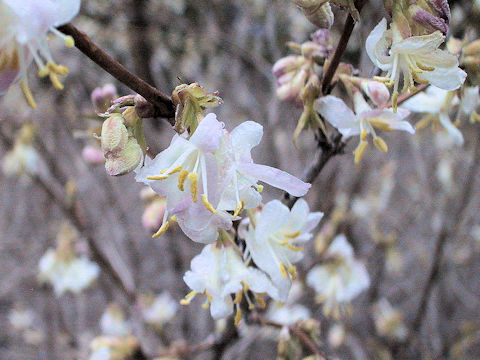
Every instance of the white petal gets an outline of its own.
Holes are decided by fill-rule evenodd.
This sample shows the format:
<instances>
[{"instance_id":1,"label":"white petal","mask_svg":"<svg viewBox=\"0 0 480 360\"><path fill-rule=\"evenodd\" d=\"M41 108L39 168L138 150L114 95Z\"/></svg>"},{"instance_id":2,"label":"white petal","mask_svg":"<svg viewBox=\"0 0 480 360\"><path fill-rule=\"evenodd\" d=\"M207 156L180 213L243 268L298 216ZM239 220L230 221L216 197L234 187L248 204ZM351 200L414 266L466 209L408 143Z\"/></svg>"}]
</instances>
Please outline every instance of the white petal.
<instances>
[{"instance_id":1,"label":"white petal","mask_svg":"<svg viewBox=\"0 0 480 360\"><path fill-rule=\"evenodd\" d=\"M462 134L458 128L454 125L452 123L449 117L445 112L441 112L439 115L439 120L442 125L450 135L453 139L457 145L462 146L464 142L464 139Z\"/></svg>"},{"instance_id":2,"label":"white petal","mask_svg":"<svg viewBox=\"0 0 480 360\"><path fill-rule=\"evenodd\" d=\"M421 113L430 113L435 114L439 112L443 106L445 102L448 92L447 90L444 90L434 86L430 86L426 91L427 92L422 92L414 96L403 103L401 106L411 111Z\"/></svg>"},{"instance_id":3,"label":"white petal","mask_svg":"<svg viewBox=\"0 0 480 360\"><path fill-rule=\"evenodd\" d=\"M229 315L233 313L233 302L230 296L222 297L224 298L220 297L214 296L216 297L212 297L212 301L210 305L210 310L211 314L214 319L219 319L228 317Z\"/></svg>"},{"instance_id":4,"label":"white petal","mask_svg":"<svg viewBox=\"0 0 480 360\"><path fill-rule=\"evenodd\" d=\"M81 0L53 0L57 7L56 12L56 22L52 25L56 27L65 24L69 22L79 13L81 4Z\"/></svg>"},{"instance_id":5,"label":"white petal","mask_svg":"<svg viewBox=\"0 0 480 360\"><path fill-rule=\"evenodd\" d=\"M457 66L451 66L453 67L444 68L438 67L433 71L425 72L418 74L419 78L429 81L433 85L446 90L455 90L461 87L465 80L467 76L466 72L461 69Z\"/></svg>"},{"instance_id":6,"label":"white petal","mask_svg":"<svg viewBox=\"0 0 480 360\"><path fill-rule=\"evenodd\" d=\"M220 143L222 136L224 132L224 124L218 121L215 114L211 113L206 116L200 123L190 139L190 142L194 144L198 148L205 153L214 152L220 147Z\"/></svg>"},{"instance_id":7,"label":"white petal","mask_svg":"<svg viewBox=\"0 0 480 360\"><path fill-rule=\"evenodd\" d=\"M245 152L250 153L251 149L257 146L260 142L263 135L263 127L259 124L253 121L245 121L236 127L230 134L233 148L235 152L239 152L241 154Z\"/></svg>"},{"instance_id":8,"label":"white petal","mask_svg":"<svg viewBox=\"0 0 480 360\"><path fill-rule=\"evenodd\" d=\"M290 194L297 197L304 196L308 191L311 186L311 184L306 183L290 174L281 170L269 166L250 163L239 164L238 169L247 175L266 183L270 185L288 192Z\"/></svg>"},{"instance_id":9,"label":"white petal","mask_svg":"<svg viewBox=\"0 0 480 360\"><path fill-rule=\"evenodd\" d=\"M375 65L385 71L387 67L385 63L380 62L377 56L377 47L382 46L386 48L386 44L382 44L385 42L384 35L387 30L387 21L384 17L380 22L372 31L369 35L367 39L365 44L368 56Z\"/></svg>"},{"instance_id":10,"label":"white petal","mask_svg":"<svg viewBox=\"0 0 480 360\"><path fill-rule=\"evenodd\" d=\"M342 133L346 137L358 135L360 132L359 122L357 121L357 117L349 107L340 99L334 96L328 95L328 96L321 98L315 102L315 108L322 116Z\"/></svg>"}]
</instances>

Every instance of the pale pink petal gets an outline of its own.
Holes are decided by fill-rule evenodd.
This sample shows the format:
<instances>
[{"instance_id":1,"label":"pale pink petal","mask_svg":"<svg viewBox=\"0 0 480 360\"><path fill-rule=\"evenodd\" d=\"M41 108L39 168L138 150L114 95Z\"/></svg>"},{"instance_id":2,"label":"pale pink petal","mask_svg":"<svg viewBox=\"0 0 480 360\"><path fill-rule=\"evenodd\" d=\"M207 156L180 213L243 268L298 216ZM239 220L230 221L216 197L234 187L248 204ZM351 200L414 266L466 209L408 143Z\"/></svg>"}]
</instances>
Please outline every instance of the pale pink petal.
<instances>
[{"instance_id":1,"label":"pale pink petal","mask_svg":"<svg viewBox=\"0 0 480 360\"><path fill-rule=\"evenodd\" d=\"M190 139L190 142L203 152L207 153L210 152L214 152L220 147L220 143L222 136L224 132L224 124L218 121L215 114L211 113L206 116L200 123Z\"/></svg>"},{"instance_id":2,"label":"pale pink petal","mask_svg":"<svg viewBox=\"0 0 480 360\"><path fill-rule=\"evenodd\" d=\"M238 166L239 171L244 173L247 175L257 179L270 185L283 190L296 197L304 196L308 191L311 186L311 184L306 183L288 173L272 167L264 165L249 163L243 163Z\"/></svg>"}]
</instances>

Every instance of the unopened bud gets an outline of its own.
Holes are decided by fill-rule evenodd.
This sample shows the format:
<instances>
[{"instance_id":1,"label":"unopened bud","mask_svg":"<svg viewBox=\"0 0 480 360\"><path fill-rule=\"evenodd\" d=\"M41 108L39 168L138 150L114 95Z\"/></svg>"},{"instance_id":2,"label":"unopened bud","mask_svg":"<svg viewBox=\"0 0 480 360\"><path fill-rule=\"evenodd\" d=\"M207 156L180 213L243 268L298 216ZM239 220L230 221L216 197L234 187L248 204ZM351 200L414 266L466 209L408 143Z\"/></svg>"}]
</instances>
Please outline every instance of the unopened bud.
<instances>
[{"instance_id":1,"label":"unopened bud","mask_svg":"<svg viewBox=\"0 0 480 360\"><path fill-rule=\"evenodd\" d=\"M361 82L361 88L372 102L377 106L383 105L388 101L390 97L390 93L386 85L380 82L367 80Z\"/></svg>"},{"instance_id":2,"label":"unopened bud","mask_svg":"<svg viewBox=\"0 0 480 360\"><path fill-rule=\"evenodd\" d=\"M126 174L134 170L138 166L141 161L143 157L143 153L142 149L135 138L132 137L128 139L126 144L120 151L113 153L105 155L106 159L105 166L107 173L111 176L117 176Z\"/></svg>"},{"instance_id":3,"label":"unopened bud","mask_svg":"<svg viewBox=\"0 0 480 360\"><path fill-rule=\"evenodd\" d=\"M435 15L423 9L417 5L410 5L409 10L411 17L416 24L421 26L427 30L431 32L437 31L441 31L445 36L448 31L448 25L446 21L442 18Z\"/></svg>"},{"instance_id":4,"label":"unopened bud","mask_svg":"<svg viewBox=\"0 0 480 360\"><path fill-rule=\"evenodd\" d=\"M115 114L105 120L102 127L101 138L101 143L102 149L104 153L116 151L116 150L124 147L128 140L128 132L126 127L124 124L123 117L119 114Z\"/></svg>"},{"instance_id":5,"label":"unopened bud","mask_svg":"<svg viewBox=\"0 0 480 360\"><path fill-rule=\"evenodd\" d=\"M464 56L472 56L478 58L480 61L480 39L479 39L472 42L466 46L464 47L463 52Z\"/></svg>"},{"instance_id":6,"label":"unopened bud","mask_svg":"<svg viewBox=\"0 0 480 360\"><path fill-rule=\"evenodd\" d=\"M91 100L95 110L98 113L104 113L109 107L111 103L114 99L118 97L116 87L111 84L107 84L101 88L99 87L93 90L91 96Z\"/></svg>"},{"instance_id":7,"label":"unopened bud","mask_svg":"<svg viewBox=\"0 0 480 360\"><path fill-rule=\"evenodd\" d=\"M275 77L279 78L284 75L290 72L294 71L304 63L302 56L296 55L290 55L280 59L276 62L272 68L272 71Z\"/></svg>"},{"instance_id":8,"label":"unopened bud","mask_svg":"<svg viewBox=\"0 0 480 360\"><path fill-rule=\"evenodd\" d=\"M328 2L319 6L305 7L302 8L304 14L309 21L313 24L321 28L326 29L330 29L334 22L334 15L332 11L329 3Z\"/></svg>"},{"instance_id":9,"label":"unopened bud","mask_svg":"<svg viewBox=\"0 0 480 360\"><path fill-rule=\"evenodd\" d=\"M433 8L438 16L445 20L446 24L448 25L450 21L451 17L451 13L450 8L448 2L448 0L428 0L428 2Z\"/></svg>"},{"instance_id":10,"label":"unopened bud","mask_svg":"<svg viewBox=\"0 0 480 360\"><path fill-rule=\"evenodd\" d=\"M101 149L95 146L91 145L87 145L83 148L82 153L82 158L88 163L95 165L103 164L105 160L103 153Z\"/></svg>"}]
</instances>

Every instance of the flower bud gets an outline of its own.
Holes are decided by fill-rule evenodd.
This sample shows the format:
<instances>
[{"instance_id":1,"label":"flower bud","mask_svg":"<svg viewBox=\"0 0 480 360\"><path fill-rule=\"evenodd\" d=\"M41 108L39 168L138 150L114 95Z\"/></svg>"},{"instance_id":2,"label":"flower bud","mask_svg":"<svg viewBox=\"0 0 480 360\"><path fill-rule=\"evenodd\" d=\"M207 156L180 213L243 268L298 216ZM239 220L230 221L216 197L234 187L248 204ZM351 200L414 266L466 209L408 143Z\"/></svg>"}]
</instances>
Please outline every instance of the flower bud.
<instances>
[{"instance_id":1,"label":"flower bud","mask_svg":"<svg viewBox=\"0 0 480 360\"><path fill-rule=\"evenodd\" d=\"M103 164L105 161L102 150L96 146L91 145L87 145L83 148L82 153L82 158L88 163L95 165Z\"/></svg>"},{"instance_id":2,"label":"flower bud","mask_svg":"<svg viewBox=\"0 0 480 360\"><path fill-rule=\"evenodd\" d=\"M323 29L330 29L333 24L334 20L334 15L332 11L329 3L327 2L320 6L304 7L302 9L307 19L313 24Z\"/></svg>"},{"instance_id":3,"label":"flower bud","mask_svg":"<svg viewBox=\"0 0 480 360\"><path fill-rule=\"evenodd\" d=\"M153 201L145 207L142 217L142 224L144 228L148 231L155 231L160 228L162 224L165 211L166 207L166 202L164 198L160 198Z\"/></svg>"},{"instance_id":4,"label":"flower bud","mask_svg":"<svg viewBox=\"0 0 480 360\"><path fill-rule=\"evenodd\" d=\"M111 152L115 151L124 147L128 140L128 132L126 127L124 124L123 117L119 114L114 114L106 120L105 120L102 127L101 138L101 146L104 153Z\"/></svg>"},{"instance_id":5,"label":"flower bud","mask_svg":"<svg viewBox=\"0 0 480 360\"><path fill-rule=\"evenodd\" d=\"M433 8L438 16L442 18L448 26L451 18L451 13L450 8L448 2L448 0L427 0L428 2Z\"/></svg>"},{"instance_id":6,"label":"flower bud","mask_svg":"<svg viewBox=\"0 0 480 360\"><path fill-rule=\"evenodd\" d=\"M383 105L388 101L390 97L390 93L386 85L380 82L367 80L361 82L361 87L364 92L373 103L377 106Z\"/></svg>"},{"instance_id":7,"label":"flower bud","mask_svg":"<svg viewBox=\"0 0 480 360\"><path fill-rule=\"evenodd\" d=\"M111 103L114 99L118 97L116 87L111 84L107 84L101 88L99 87L93 90L91 96L91 100L95 110L98 113L104 113L109 108Z\"/></svg>"},{"instance_id":8,"label":"flower bud","mask_svg":"<svg viewBox=\"0 0 480 360\"><path fill-rule=\"evenodd\" d=\"M138 166L141 161L143 157L143 153L142 149L135 138L131 137L128 140L125 146L120 149L120 151L106 155L106 159L105 166L107 172L110 176L114 176L123 175L128 173L132 171Z\"/></svg>"},{"instance_id":9,"label":"flower bud","mask_svg":"<svg viewBox=\"0 0 480 360\"><path fill-rule=\"evenodd\" d=\"M442 18L435 15L423 9L417 5L411 5L409 8L409 12L413 21L417 24L421 26L430 32L441 31L445 36L448 31L448 25L446 21Z\"/></svg>"},{"instance_id":10,"label":"flower bud","mask_svg":"<svg viewBox=\"0 0 480 360\"><path fill-rule=\"evenodd\" d=\"M285 57L278 60L274 65L272 69L273 75L277 78L279 78L286 74L296 70L302 65L305 61L303 57L298 55L290 55Z\"/></svg>"}]
</instances>

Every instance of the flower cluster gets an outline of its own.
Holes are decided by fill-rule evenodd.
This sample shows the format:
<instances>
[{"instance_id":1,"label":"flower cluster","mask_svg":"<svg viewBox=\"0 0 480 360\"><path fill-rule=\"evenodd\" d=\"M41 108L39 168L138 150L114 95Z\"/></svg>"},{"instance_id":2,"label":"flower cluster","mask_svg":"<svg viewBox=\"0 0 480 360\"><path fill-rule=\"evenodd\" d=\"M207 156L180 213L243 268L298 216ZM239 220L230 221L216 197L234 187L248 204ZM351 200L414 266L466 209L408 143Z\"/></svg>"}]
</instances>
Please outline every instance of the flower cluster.
<instances>
[{"instance_id":1,"label":"flower cluster","mask_svg":"<svg viewBox=\"0 0 480 360\"><path fill-rule=\"evenodd\" d=\"M54 61L49 49L47 41L47 34L52 33L62 38L67 46L71 47L75 44L71 36L66 36L59 32L56 27L69 22L78 14L81 0L44 0L40 1L32 0L17 1L9 0L1 0L0 5L0 16L2 27L0 34L0 95L5 94L12 84L19 82L22 90L27 101L32 108L36 108L37 106L27 82L27 70L31 62L37 63L39 77L49 77L55 88L62 90L63 86L58 77L67 75L68 68L58 64Z\"/></svg>"},{"instance_id":2,"label":"flower cluster","mask_svg":"<svg viewBox=\"0 0 480 360\"><path fill-rule=\"evenodd\" d=\"M75 253L74 242L77 236L76 230L66 223L62 227L57 237L57 245L56 249L49 249L40 260L39 265L39 281L48 283L53 286L56 295L60 296L67 292L78 293L82 291L92 284L98 276L100 269L96 264L90 261L85 257L77 257Z\"/></svg>"}]
</instances>

